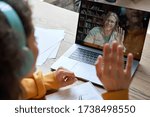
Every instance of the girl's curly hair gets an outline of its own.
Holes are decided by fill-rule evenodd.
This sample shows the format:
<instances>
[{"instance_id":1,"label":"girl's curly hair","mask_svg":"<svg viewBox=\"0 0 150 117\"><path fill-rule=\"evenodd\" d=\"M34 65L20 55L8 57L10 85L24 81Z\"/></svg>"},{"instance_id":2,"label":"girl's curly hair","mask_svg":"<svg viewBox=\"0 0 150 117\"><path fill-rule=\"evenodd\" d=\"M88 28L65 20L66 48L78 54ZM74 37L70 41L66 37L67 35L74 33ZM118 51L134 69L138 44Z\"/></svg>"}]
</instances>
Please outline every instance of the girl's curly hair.
<instances>
[{"instance_id":1,"label":"girl's curly hair","mask_svg":"<svg viewBox=\"0 0 150 117\"><path fill-rule=\"evenodd\" d=\"M18 99L21 94L21 90L19 78L16 75L17 70L19 69L24 61L23 62L23 58L20 58L20 53L21 55L17 41L19 37L18 36L13 29L12 29L7 21L7 20L3 13L0 10L0 93L0 99ZM21 20L24 27L26 38L27 40L33 29L33 27L31 19L31 14L32 14L30 9L28 3L23 0L5 0L6 4L7 3L14 8Z\"/></svg>"}]
</instances>

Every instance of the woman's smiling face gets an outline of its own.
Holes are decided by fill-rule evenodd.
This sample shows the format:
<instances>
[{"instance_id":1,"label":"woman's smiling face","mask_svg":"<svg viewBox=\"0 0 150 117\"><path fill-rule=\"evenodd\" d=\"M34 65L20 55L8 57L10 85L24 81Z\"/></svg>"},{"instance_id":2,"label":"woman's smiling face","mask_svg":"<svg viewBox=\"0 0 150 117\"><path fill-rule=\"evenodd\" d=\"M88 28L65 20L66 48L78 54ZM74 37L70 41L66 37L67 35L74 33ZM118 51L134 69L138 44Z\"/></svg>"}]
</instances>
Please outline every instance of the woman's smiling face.
<instances>
[{"instance_id":1,"label":"woman's smiling face","mask_svg":"<svg viewBox=\"0 0 150 117\"><path fill-rule=\"evenodd\" d=\"M113 30L116 24L116 18L112 15L110 15L106 20L104 24L104 28L107 30Z\"/></svg>"}]
</instances>

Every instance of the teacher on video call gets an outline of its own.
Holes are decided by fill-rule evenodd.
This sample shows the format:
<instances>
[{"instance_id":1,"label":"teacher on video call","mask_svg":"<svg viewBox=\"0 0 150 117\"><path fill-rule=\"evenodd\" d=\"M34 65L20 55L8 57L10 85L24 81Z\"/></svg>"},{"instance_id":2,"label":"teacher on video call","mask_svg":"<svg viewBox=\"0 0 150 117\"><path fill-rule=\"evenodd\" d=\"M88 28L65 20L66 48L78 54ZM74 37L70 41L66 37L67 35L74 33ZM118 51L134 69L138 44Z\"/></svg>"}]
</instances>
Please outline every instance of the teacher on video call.
<instances>
[{"instance_id":1,"label":"teacher on video call","mask_svg":"<svg viewBox=\"0 0 150 117\"><path fill-rule=\"evenodd\" d=\"M84 40L84 42L91 43L97 45L102 46L106 43L112 44L111 43L113 42L111 41L117 40L115 41L119 42L119 44L123 45L124 35L124 31L120 26L119 28L118 22L119 24L119 19L116 13L112 12L108 12L105 18L104 17L104 22L102 27L95 27L92 29L90 31Z\"/></svg>"}]
</instances>

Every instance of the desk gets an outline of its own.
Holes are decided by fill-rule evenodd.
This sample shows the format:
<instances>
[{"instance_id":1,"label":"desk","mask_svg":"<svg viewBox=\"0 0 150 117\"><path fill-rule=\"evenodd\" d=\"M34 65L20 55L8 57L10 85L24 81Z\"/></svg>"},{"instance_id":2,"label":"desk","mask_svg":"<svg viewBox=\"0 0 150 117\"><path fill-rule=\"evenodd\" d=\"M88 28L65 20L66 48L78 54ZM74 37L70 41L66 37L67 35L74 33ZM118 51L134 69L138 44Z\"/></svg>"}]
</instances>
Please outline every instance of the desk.
<instances>
[{"instance_id":1,"label":"desk","mask_svg":"<svg viewBox=\"0 0 150 117\"><path fill-rule=\"evenodd\" d=\"M43 65L39 66L43 71L44 72L46 72L50 70L50 67L52 64L54 62L74 43L76 32L78 17L78 13L77 13L60 8L47 3L41 2L35 2L33 6L32 5L33 13L33 21L35 25L47 28L63 29L65 32L66 33L64 41L62 42L56 59L48 59ZM130 88L130 94L129 92L130 98L131 99L150 99L150 56L150 51L149 53L150 47L150 35L149 33L146 37L146 41L144 47L142 56L139 67L138 68L136 73L135 73L133 81ZM104 92L105 90L99 87L99 91ZM149 28L150 30L150 25Z\"/></svg>"}]
</instances>

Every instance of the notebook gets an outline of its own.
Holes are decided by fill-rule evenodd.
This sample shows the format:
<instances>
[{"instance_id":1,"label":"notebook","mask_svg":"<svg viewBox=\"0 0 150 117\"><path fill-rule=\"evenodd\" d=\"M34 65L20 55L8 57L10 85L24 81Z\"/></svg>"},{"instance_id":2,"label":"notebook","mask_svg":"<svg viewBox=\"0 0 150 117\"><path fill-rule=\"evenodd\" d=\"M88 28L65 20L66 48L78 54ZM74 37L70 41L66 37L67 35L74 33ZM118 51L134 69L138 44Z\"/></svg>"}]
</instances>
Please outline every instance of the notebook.
<instances>
[{"instance_id":1,"label":"notebook","mask_svg":"<svg viewBox=\"0 0 150 117\"><path fill-rule=\"evenodd\" d=\"M45 99L48 100L103 100L102 96L101 95L102 92L99 93L92 83L88 82L74 86L70 87L72 88L62 89L52 94L49 94L45 96Z\"/></svg>"},{"instance_id":2,"label":"notebook","mask_svg":"<svg viewBox=\"0 0 150 117\"><path fill-rule=\"evenodd\" d=\"M114 39L119 39L117 35L121 34L122 44L124 48L124 61L126 61L127 54L130 52L134 54L134 59L132 67L132 76L133 76L138 66L139 62L141 58L143 48L145 39L147 32L149 22L149 18L150 14L149 12L136 9L126 8L124 7L107 4L96 2L89 0L85 1L83 0L81 3L79 14L78 26L77 28L75 44L72 45L70 49L65 52L51 67L52 70L55 70L61 66L70 70L74 72L77 77L83 80L89 81L95 84L102 86L102 84L98 78L96 74L96 72L94 64L98 56L103 54L103 45L107 42L111 44ZM113 30L110 35L105 34L104 32L104 28L107 30L112 29L114 29ZM115 28L112 27L114 26Z\"/></svg>"}]
</instances>

